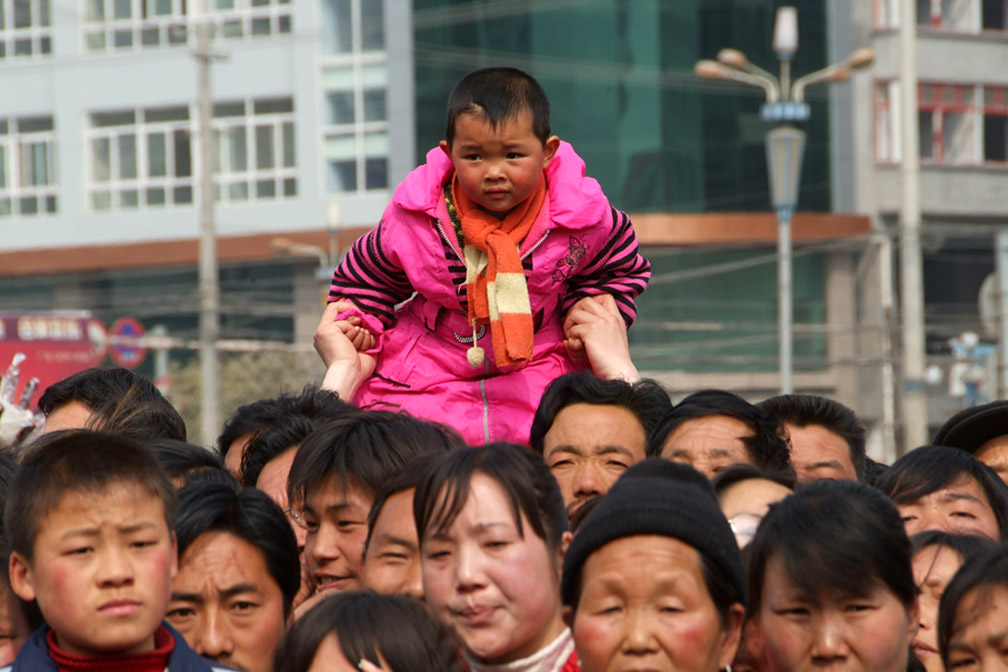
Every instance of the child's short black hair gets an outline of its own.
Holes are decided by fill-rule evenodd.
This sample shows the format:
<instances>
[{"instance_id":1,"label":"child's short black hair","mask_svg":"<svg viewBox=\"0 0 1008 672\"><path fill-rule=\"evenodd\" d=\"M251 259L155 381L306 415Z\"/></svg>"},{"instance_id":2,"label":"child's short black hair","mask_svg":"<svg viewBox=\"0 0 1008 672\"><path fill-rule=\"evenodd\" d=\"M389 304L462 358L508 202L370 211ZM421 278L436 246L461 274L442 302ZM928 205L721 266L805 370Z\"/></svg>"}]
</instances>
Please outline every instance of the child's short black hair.
<instances>
[{"instance_id":1,"label":"child's short black hair","mask_svg":"<svg viewBox=\"0 0 1008 672\"><path fill-rule=\"evenodd\" d=\"M5 530L12 550L26 558L29 563L33 561L34 544L43 520L59 503L63 496L69 493L95 493L117 484L134 484L143 488L162 501L168 530L174 529L177 502L175 490L163 468L149 448L125 436L84 430L70 430L45 437L32 446L10 484L5 509Z\"/></svg>"},{"instance_id":2,"label":"child's short black hair","mask_svg":"<svg viewBox=\"0 0 1008 672\"><path fill-rule=\"evenodd\" d=\"M532 115L533 132L545 146L550 134L550 105L547 95L539 83L530 75L516 68L496 67L477 70L468 74L457 83L448 99L445 139L449 146L453 142L457 117L465 113L477 113L483 116L492 129L496 129L501 123L514 118L527 109Z\"/></svg>"}]
</instances>

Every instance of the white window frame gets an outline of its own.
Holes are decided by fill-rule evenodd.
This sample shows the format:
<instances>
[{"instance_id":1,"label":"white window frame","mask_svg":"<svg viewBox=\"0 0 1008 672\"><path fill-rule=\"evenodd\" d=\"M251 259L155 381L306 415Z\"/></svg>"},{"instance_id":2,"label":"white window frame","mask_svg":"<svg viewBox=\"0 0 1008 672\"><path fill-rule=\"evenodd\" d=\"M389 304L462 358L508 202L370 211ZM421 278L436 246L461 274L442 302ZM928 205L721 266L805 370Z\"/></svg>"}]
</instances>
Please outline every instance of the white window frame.
<instances>
[{"instance_id":1,"label":"white window frame","mask_svg":"<svg viewBox=\"0 0 1008 672\"><path fill-rule=\"evenodd\" d=\"M195 200L196 164L196 145L193 141L191 112L187 106L172 106L173 111L185 110L186 118L163 121L149 121L147 116L155 116L160 110L135 109L133 124L96 126L92 114L92 124L86 135L88 160L87 165L88 207L91 212L118 212L192 206ZM149 152L149 137L161 135L165 137L165 176L151 175L151 158ZM123 138L133 136L136 177L121 177L120 152L116 151ZM176 132L186 133L189 146L189 175L178 176L175 162L174 141ZM97 178L95 144L103 139L109 143L109 180ZM164 192L164 202L152 201L151 195L160 191ZM136 205L125 204L125 197L136 193ZM108 206L99 206L97 198L108 196ZM111 112L127 114L132 110L118 110Z\"/></svg>"},{"instance_id":2,"label":"white window frame","mask_svg":"<svg viewBox=\"0 0 1008 672\"><path fill-rule=\"evenodd\" d=\"M242 106L242 116L215 116L213 122L215 145L213 154L215 158L215 199L222 203L242 203L250 201L278 200L297 197L297 174L296 131L293 101L289 98L253 99L217 103L216 108ZM243 139L245 150L245 167L232 165L229 138L234 134ZM271 136L269 145L273 160L270 167L258 167L264 158L260 153L259 132L267 129ZM257 107L265 108L277 104L290 109L282 111L257 111Z\"/></svg>"},{"instance_id":3,"label":"white window frame","mask_svg":"<svg viewBox=\"0 0 1008 672\"><path fill-rule=\"evenodd\" d=\"M82 0L83 48L88 51L111 51L138 50L186 46L190 35L189 25L193 0ZM292 11L291 0L211 0L210 13L217 39L241 39L292 33ZM116 17L117 6L129 10L129 16Z\"/></svg>"},{"instance_id":4,"label":"white window frame","mask_svg":"<svg viewBox=\"0 0 1008 672\"><path fill-rule=\"evenodd\" d=\"M0 185L0 216L19 216L30 217L56 214L58 210L57 193L56 136L51 117L43 115L39 117L23 117L2 120L7 127L7 133L0 135L0 159L3 165L3 181ZM41 149L44 167L43 179L39 183L26 177L26 171L29 167L24 160L24 152L28 148L34 154ZM49 129L22 131L19 127L38 119L49 120ZM27 203L34 203L34 207L27 207Z\"/></svg>"},{"instance_id":5,"label":"white window frame","mask_svg":"<svg viewBox=\"0 0 1008 672\"><path fill-rule=\"evenodd\" d=\"M52 0L0 0L0 54L0 63L13 59L50 57L53 51L52 36ZM19 5L27 5L29 12L29 25L16 28L16 12Z\"/></svg>"}]
</instances>

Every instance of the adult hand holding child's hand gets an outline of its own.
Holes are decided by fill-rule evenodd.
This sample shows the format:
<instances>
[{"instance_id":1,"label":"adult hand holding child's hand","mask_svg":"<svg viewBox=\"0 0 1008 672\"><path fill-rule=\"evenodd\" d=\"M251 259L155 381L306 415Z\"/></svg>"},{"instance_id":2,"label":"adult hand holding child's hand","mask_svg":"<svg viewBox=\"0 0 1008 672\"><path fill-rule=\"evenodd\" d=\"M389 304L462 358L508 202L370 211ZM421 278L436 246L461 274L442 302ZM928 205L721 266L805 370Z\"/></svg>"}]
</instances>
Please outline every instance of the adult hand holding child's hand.
<instances>
[{"instance_id":1,"label":"adult hand holding child's hand","mask_svg":"<svg viewBox=\"0 0 1008 672\"><path fill-rule=\"evenodd\" d=\"M587 360L596 376L603 379L622 379L632 382L639 380L640 376L630 357L626 325L613 297L607 293L583 298L574 304L564 320L565 345L574 361Z\"/></svg>"},{"instance_id":2,"label":"adult hand holding child's hand","mask_svg":"<svg viewBox=\"0 0 1008 672\"><path fill-rule=\"evenodd\" d=\"M349 300L340 300L327 305L314 335L313 343L316 350L327 367L327 372L321 388L336 391L342 399L349 400L353 395L360 384L374 372L376 361L375 356L364 352L374 346L374 337L367 328L362 327L360 317L352 316L344 320L336 320L337 316L355 306Z\"/></svg>"}]
</instances>

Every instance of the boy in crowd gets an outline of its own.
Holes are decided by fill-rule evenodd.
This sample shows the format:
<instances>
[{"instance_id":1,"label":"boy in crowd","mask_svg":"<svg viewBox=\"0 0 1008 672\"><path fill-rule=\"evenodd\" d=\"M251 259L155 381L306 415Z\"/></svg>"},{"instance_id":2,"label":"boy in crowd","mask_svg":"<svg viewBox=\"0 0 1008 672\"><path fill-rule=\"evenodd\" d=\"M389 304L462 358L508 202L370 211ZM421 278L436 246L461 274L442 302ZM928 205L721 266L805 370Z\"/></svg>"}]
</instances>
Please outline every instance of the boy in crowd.
<instances>
[{"instance_id":1,"label":"boy in crowd","mask_svg":"<svg viewBox=\"0 0 1008 672\"><path fill-rule=\"evenodd\" d=\"M422 457L464 447L464 442L451 430L400 414L382 411L369 411L330 421L320 426L305 439L294 458L288 481L288 497L291 506L306 529L305 559L316 585L316 594L332 591L360 589L362 560L368 532L368 515L376 495L396 474L412 462ZM315 603L310 600L299 606L298 615Z\"/></svg>"},{"instance_id":2,"label":"boy in crowd","mask_svg":"<svg viewBox=\"0 0 1008 672\"><path fill-rule=\"evenodd\" d=\"M17 656L12 670L53 671L76 669L207 672L217 669L193 652L180 635L162 622L171 597L171 582L177 567L173 527L176 509L175 489L150 450L123 436L77 430L43 442L28 454L11 483L5 511L6 530L12 549L9 566L12 590L24 600L36 600L47 624L33 633Z\"/></svg>"}]
</instances>

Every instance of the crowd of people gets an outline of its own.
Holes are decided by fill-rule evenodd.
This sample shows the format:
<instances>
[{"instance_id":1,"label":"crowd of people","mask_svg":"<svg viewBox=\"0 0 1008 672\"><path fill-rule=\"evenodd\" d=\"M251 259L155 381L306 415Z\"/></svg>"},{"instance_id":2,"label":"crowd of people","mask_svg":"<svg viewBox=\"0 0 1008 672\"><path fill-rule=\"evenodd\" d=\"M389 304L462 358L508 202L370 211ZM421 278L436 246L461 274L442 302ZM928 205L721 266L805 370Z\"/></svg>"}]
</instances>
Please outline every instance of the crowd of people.
<instances>
[{"instance_id":1,"label":"crowd of people","mask_svg":"<svg viewBox=\"0 0 1008 672\"><path fill-rule=\"evenodd\" d=\"M1008 402L995 402L954 416L939 433L955 444L921 446L886 466L865 455L865 428L851 409L822 395L786 394L753 404L725 390L701 390L674 403L654 380L605 380L588 371L564 374L545 389L525 442L468 443L452 427L385 410L362 410L319 386L242 406L224 424L214 452L189 443L177 412L149 381L125 369L91 369L50 386L40 401L51 421L44 435L26 445L8 446L0 464L7 577L0 601L0 662L15 670L244 670L248 672L342 670L526 670L536 672L652 669L790 671L837 668L871 671L1004 669L1004 611L1008 606L1008 487L983 458L1008 435Z\"/></svg>"},{"instance_id":2,"label":"crowd of people","mask_svg":"<svg viewBox=\"0 0 1008 672\"><path fill-rule=\"evenodd\" d=\"M449 97L446 137L399 188L379 225L357 243L337 269L314 343L326 369L320 385L243 405L226 421L212 450L189 443L181 416L149 381L125 369L89 369L48 387L39 400L46 432L9 432L0 458L1 550L8 579L0 582L0 664L11 670L363 672L601 672L643 670L795 672L833 668L866 672L1008 670L1008 485L1008 400L966 410L950 419L932 441L886 466L867 458L864 425L849 407L823 396L790 393L753 403L726 390L700 390L674 401L658 382L641 378L631 358L626 333L650 274L627 216L612 207L571 147L550 133L548 100L536 81L518 70L491 67L465 76Z\"/></svg>"}]
</instances>

